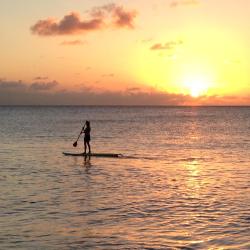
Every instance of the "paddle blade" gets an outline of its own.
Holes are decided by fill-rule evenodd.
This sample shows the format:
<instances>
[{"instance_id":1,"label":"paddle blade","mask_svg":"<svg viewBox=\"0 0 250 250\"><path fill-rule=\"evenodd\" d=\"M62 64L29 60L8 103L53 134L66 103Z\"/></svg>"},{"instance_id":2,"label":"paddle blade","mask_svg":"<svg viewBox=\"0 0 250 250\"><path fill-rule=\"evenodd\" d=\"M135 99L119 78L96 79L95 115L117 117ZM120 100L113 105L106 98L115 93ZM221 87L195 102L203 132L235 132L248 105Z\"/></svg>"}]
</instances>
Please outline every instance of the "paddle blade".
<instances>
[{"instance_id":1,"label":"paddle blade","mask_svg":"<svg viewBox=\"0 0 250 250\"><path fill-rule=\"evenodd\" d=\"M77 141L72 144L74 145L72 146L77 147Z\"/></svg>"}]
</instances>

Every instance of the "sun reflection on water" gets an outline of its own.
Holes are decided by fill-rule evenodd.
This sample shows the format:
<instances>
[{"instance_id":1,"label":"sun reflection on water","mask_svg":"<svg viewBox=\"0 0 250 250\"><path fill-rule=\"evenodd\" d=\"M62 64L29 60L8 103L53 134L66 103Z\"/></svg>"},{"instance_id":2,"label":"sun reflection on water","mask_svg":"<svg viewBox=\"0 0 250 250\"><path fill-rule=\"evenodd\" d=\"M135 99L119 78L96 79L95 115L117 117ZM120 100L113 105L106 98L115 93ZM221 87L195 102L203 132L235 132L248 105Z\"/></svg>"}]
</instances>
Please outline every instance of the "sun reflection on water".
<instances>
[{"instance_id":1,"label":"sun reflection on water","mask_svg":"<svg viewBox=\"0 0 250 250\"><path fill-rule=\"evenodd\" d=\"M201 185L200 174L201 170L200 169L201 165L200 167L199 161L194 158L194 159L184 165L187 170L187 175L186 188L191 191L186 193L188 193L190 198L199 198L200 194Z\"/></svg>"}]
</instances>

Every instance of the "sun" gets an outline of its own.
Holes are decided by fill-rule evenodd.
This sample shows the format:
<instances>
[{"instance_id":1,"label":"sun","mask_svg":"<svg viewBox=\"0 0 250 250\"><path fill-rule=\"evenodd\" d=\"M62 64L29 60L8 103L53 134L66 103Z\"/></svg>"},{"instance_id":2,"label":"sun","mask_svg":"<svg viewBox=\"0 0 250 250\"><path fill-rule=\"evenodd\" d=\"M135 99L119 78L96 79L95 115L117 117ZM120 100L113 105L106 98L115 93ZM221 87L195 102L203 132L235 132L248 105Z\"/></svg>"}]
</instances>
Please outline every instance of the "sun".
<instances>
[{"instance_id":1,"label":"sun","mask_svg":"<svg viewBox=\"0 0 250 250\"><path fill-rule=\"evenodd\" d=\"M204 77L198 76L194 76L187 79L186 79L184 84L186 89L187 89L188 94L195 98L200 97L198 96L206 95L208 90L210 86L210 81Z\"/></svg>"}]
</instances>

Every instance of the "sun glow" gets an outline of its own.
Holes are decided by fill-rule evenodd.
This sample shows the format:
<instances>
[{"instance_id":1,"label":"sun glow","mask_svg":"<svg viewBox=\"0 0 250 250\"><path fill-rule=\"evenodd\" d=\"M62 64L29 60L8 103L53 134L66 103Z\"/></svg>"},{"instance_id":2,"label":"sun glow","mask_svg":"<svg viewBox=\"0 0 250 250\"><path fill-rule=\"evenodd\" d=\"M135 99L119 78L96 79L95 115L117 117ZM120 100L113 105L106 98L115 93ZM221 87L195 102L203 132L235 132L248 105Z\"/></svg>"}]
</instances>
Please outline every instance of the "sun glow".
<instances>
[{"instance_id":1,"label":"sun glow","mask_svg":"<svg viewBox=\"0 0 250 250\"><path fill-rule=\"evenodd\" d=\"M184 84L186 89L187 89L188 94L192 96L193 97L198 97L204 95L206 95L211 84L209 80L204 77L199 76L197 77L192 77L188 79L185 80L185 84Z\"/></svg>"}]
</instances>

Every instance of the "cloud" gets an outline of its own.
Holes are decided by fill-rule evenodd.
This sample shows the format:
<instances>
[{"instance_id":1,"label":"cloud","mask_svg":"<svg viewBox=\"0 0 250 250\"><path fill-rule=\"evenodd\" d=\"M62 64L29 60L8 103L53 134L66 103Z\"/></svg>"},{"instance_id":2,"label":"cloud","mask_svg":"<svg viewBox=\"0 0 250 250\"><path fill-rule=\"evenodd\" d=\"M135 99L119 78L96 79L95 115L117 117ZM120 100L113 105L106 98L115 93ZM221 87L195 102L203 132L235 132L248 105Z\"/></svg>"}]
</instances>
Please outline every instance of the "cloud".
<instances>
[{"instance_id":1,"label":"cloud","mask_svg":"<svg viewBox=\"0 0 250 250\"><path fill-rule=\"evenodd\" d=\"M124 10L124 8L120 6L116 6L113 11L114 23L117 27L123 27L134 28L134 19L137 15L137 12L135 11L128 11Z\"/></svg>"},{"instance_id":2,"label":"cloud","mask_svg":"<svg viewBox=\"0 0 250 250\"><path fill-rule=\"evenodd\" d=\"M91 10L91 14L93 17L102 18L104 19L109 13L111 16L111 20L112 18L111 25L115 26L119 28L127 27L130 28L134 28L134 19L135 19L137 15L137 11L133 10L127 11L129 10L125 10L123 6L121 6L114 4L110 4L99 7L95 7Z\"/></svg>"},{"instance_id":3,"label":"cloud","mask_svg":"<svg viewBox=\"0 0 250 250\"><path fill-rule=\"evenodd\" d=\"M74 41L64 41L59 45L69 46L73 46L86 44L86 41L76 40L72 40Z\"/></svg>"},{"instance_id":4,"label":"cloud","mask_svg":"<svg viewBox=\"0 0 250 250\"><path fill-rule=\"evenodd\" d=\"M199 97L198 99L202 105L218 106L232 106L236 105L237 106L249 106L250 104L250 94L249 92L242 96L235 96L231 95L223 96L218 96L216 95L207 97L205 96Z\"/></svg>"},{"instance_id":5,"label":"cloud","mask_svg":"<svg viewBox=\"0 0 250 250\"><path fill-rule=\"evenodd\" d=\"M172 8L175 8L181 6L195 6L199 4L201 2L197 0L174 0L176 1L172 1L169 6Z\"/></svg>"},{"instance_id":6,"label":"cloud","mask_svg":"<svg viewBox=\"0 0 250 250\"><path fill-rule=\"evenodd\" d=\"M48 82L44 83L45 82L39 82L33 83L30 85L30 89L37 91L47 91L52 89L59 84L57 83L59 82L53 81L52 82Z\"/></svg>"},{"instance_id":7,"label":"cloud","mask_svg":"<svg viewBox=\"0 0 250 250\"><path fill-rule=\"evenodd\" d=\"M86 85L82 85L81 89L77 92L66 90L54 90L55 86L59 85L56 81L45 83L31 83L33 84L11 81L0 83L0 105L150 105L180 105L184 103L188 97L183 95L171 94L150 89L140 89L135 87L128 89L125 91L111 91L95 90Z\"/></svg>"},{"instance_id":8,"label":"cloud","mask_svg":"<svg viewBox=\"0 0 250 250\"><path fill-rule=\"evenodd\" d=\"M80 14L76 12L73 12L66 15L60 20L56 20L55 18L49 18L42 20L40 20L31 27L31 33L41 36L70 35L99 30L112 27L121 28L127 27L128 28L134 28L134 20L137 14L134 10L130 11L124 9L124 7L113 4L93 8L89 13L89 18L81 18Z\"/></svg>"},{"instance_id":9,"label":"cloud","mask_svg":"<svg viewBox=\"0 0 250 250\"><path fill-rule=\"evenodd\" d=\"M152 88L148 89L135 87L131 87L124 91L106 91L93 89L86 85L82 85L80 90L76 92L68 90L58 90L54 89L59 83L55 82L41 83L38 85L30 84L19 81L0 81L0 105L169 105L173 106L194 105L250 105L250 94L249 92L242 96L203 96L196 98L194 98L188 95L168 93L166 92L156 90Z\"/></svg>"},{"instance_id":10,"label":"cloud","mask_svg":"<svg viewBox=\"0 0 250 250\"><path fill-rule=\"evenodd\" d=\"M139 92L142 90L140 88L136 87L130 87L132 88L127 88L127 92L132 93Z\"/></svg>"},{"instance_id":11,"label":"cloud","mask_svg":"<svg viewBox=\"0 0 250 250\"><path fill-rule=\"evenodd\" d=\"M30 84L26 83L24 83L21 81L8 81L2 80L4 81L0 81L0 91L5 92L3 91L12 92L20 92L25 91L23 92L42 91L46 91L51 90L56 86L58 85L58 82L54 81L50 82L35 82ZM42 77L37 77L40 78Z\"/></svg>"},{"instance_id":12,"label":"cloud","mask_svg":"<svg viewBox=\"0 0 250 250\"><path fill-rule=\"evenodd\" d=\"M88 31L101 29L103 25L103 20L94 18L94 19L83 21L80 20L80 15L77 13L73 12L63 17L63 19L58 22L55 19L49 18L45 20L40 20L34 25L31 28L32 33L35 34L42 36L62 35L77 34L84 31Z\"/></svg>"},{"instance_id":13,"label":"cloud","mask_svg":"<svg viewBox=\"0 0 250 250\"><path fill-rule=\"evenodd\" d=\"M153 93L145 92L130 92L114 92L110 91L96 92L87 89L80 92L71 92L67 91L51 92L23 91L17 92L0 92L0 105L182 105L187 97L181 95L177 95L165 93L151 92Z\"/></svg>"},{"instance_id":14,"label":"cloud","mask_svg":"<svg viewBox=\"0 0 250 250\"><path fill-rule=\"evenodd\" d=\"M24 88L27 86L21 81L10 81L0 80L0 90L8 90L19 89Z\"/></svg>"},{"instance_id":15,"label":"cloud","mask_svg":"<svg viewBox=\"0 0 250 250\"><path fill-rule=\"evenodd\" d=\"M48 80L48 77L46 76L38 76L33 79L36 81L41 81Z\"/></svg>"},{"instance_id":16,"label":"cloud","mask_svg":"<svg viewBox=\"0 0 250 250\"><path fill-rule=\"evenodd\" d=\"M151 50L171 50L183 44L183 41L179 40L180 41L170 41L164 44L158 43L155 44L150 47Z\"/></svg>"}]
</instances>

